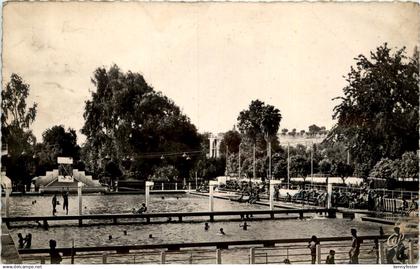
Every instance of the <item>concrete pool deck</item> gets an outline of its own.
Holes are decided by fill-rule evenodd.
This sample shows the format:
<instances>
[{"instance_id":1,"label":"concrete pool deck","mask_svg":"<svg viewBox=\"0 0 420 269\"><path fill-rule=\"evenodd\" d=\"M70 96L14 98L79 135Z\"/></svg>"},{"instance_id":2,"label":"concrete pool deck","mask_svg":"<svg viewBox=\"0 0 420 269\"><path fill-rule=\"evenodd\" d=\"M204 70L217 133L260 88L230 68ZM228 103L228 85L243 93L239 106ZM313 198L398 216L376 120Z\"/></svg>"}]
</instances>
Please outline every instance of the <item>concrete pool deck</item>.
<instances>
[{"instance_id":1,"label":"concrete pool deck","mask_svg":"<svg viewBox=\"0 0 420 269\"><path fill-rule=\"evenodd\" d=\"M14 242L5 224L2 224L1 227L2 232L1 237L1 263L4 264L19 264L23 263L21 258Z\"/></svg>"}]
</instances>

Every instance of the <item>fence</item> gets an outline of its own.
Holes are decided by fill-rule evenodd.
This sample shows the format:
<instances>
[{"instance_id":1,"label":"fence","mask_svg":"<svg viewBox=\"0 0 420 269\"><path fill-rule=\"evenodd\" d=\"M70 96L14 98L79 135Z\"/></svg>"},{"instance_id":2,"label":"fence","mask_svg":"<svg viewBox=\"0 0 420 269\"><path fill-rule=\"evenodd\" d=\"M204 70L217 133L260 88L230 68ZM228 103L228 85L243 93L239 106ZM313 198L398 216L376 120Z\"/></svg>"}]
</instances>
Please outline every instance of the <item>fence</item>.
<instances>
[{"instance_id":1,"label":"fence","mask_svg":"<svg viewBox=\"0 0 420 269\"><path fill-rule=\"evenodd\" d=\"M172 191L179 190L195 190L201 185L203 181L199 181L175 182L168 182L158 181L154 182L154 187L153 185L152 190L157 191L161 191L174 190Z\"/></svg>"},{"instance_id":2,"label":"fence","mask_svg":"<svg viewBox=\"0 0 420 269\"><path fill-rule=\"evenodd\" d=\"M377 193L381 193L384 198L397 199L411 199L409 200L415 199L417 200L419 196L419 192L409 191L400 191L381 189L370 189ZM358 194L364 191L366 191L366 189L353 187L335 186L333 186L333 191L348 192L354 193ZM314 188L319 190L326 191L326 185L314 184L312 185L307 185L305 186L305 190L309 190Z\"/></svg>"},{"instance_id":3,"label":"fence","mask_svg":"<svg viewBox=\"0 0 420 269\"><path fill-rule=\"evenodd\" d=\"M296 243L284 243L269 247L251 247L241 246L229 249L186 249L179 251L149 250L123 254L119 254L107 252L85 253L72 256L64 256L63 263L113 264L117 263L146 264L216 264L229 263L269 264L284 263L286 259L295 264L306 264L311 263L312 257L307 246L307 242L300 242ZM325 263L326 258L330 250L335 250L335 263L348 263L348 252L351 246L351 241L338 238L337 241L327 241L317 245L315 260L317 264ZM379 241L379 249L378 254L374 249L374 244L373 239L365 239L360 248L359 263L364 264L386 264L386 247L384 241ZM408 258L406 262L410 264L418 263L418 239L409 241L405 242L408 252ZM49 263L49 256L42 254L40 255L21 255L24 263Z\"/></svg>"}]
</instances>

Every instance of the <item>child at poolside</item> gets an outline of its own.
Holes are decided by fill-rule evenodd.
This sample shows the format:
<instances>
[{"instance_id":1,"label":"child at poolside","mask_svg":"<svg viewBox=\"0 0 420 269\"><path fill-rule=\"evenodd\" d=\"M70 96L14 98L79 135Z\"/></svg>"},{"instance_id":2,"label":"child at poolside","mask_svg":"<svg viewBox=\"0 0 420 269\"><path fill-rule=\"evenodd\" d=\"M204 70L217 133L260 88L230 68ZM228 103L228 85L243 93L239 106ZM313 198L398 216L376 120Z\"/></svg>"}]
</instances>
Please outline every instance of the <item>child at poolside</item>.
<instances>
[{"instance_id":1,"label":"child at poolside","mask_svg":"<svg viewBox=\"0 0 420 269\"><path fill-rule=\"evenodd\" d=\"M23 248L25 243L25 239L23 237L21 233L18 233L18 236L17 234L18 238L19 248Z\"/></svg>"},{"instance_id":2,"label":"child at poolside","mask_svg":"<svg viewBox=\"0 0 420 269\"><path fill-rule=\"evenodd\" d=\"M326 259L326 264L335 264L335 252L334 250L330 250L329 254Z\"/></svg>"}]
</instances>

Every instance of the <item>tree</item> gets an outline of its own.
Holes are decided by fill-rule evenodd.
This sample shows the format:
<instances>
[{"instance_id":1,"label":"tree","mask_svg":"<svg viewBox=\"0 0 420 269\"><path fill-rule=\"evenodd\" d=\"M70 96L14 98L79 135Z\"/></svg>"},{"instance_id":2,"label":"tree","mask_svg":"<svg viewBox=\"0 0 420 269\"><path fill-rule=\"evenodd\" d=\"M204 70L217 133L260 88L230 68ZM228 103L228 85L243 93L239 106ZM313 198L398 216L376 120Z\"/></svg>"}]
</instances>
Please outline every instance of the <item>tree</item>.
<instances>
[{"instance_id":1,"label":"tree","mask_svg":"<svg viewBox=\"0 0 420 269\"><path fill-rule=\"evenodd\" d=\"M2 128L14 127L23 130L27 130L32 122L35 120L37 110L37 105L35 102L32 107L27 108L26 100L29 95L30 88L29 85L24 83L21 77L16 74L12 74L11 77L10 82L8 82L6 88L1 92L2 100L2 105L1 103L2 113L1 118ZM7 132L3 133L2 131L2 135L8 137L6 136L11 134Z\"/></svg>"},{"instance_id":2,"label":"tree","mask_svg":"<svg viewBox=\"0 0 420 269\"><path fill-rule=\"evenodd\" d=\"M68 157L72 157L75 161L79 160L80 154L80 148L77 144L77 135L75 129L68 128L66 132L64 126L60 125L58 126L54 126L47 130L43 132L43 144L47 147L53 149L54 158L61 156Z\"/></svg>"},{"instance_id":3,"label":"tree","mask_svg":"<svg viewBox=\"0 0 420 269\"><path fill-rule=\"evenodd\" d=\"M391 176L393 178L397 179L402 178L403 180L408 178L413 179L418 179L419 171L419 159L417 154L413 152L407 152L402 155L401 159L398 159L394 160L394 170Z\"/></svg>"},{"instance_id":4,"label":"tree","mask_svg":"<svg viewBox=\"0 0 420 269\"><path fill-rule=\"evenodd\" d=\"M31 107L27 107L26 99L29 95L30 90L30 86L23 81L21 77L16 74L12 74L8 83L1 93L2 100L1 103L1 122L2 144L8 145L8 155L6 163L6 173L12 180L13 185L28 185L30 182L30 176L29 157L32 151L32 147L35 143L35 137L29 129L35 119L37 110L37 105L35 102Z\"/></svg>"},{"instance_id":5,"label":"tree","mask_svg":"<svg viewBox=\"0 0 420 269\"><path fill-rule=\"evenodd\" d=\"M310 161L308 161L305 157L300 155L295 155L297 156L292 156L290 159L290 173L293 175L297 176L301 176L305 182L306 177L311 173L311 166Z\"/></svg>"},{"instance_id":6,"label":"tree","mask_svg":"<svg viewBox=\"0 0 420 269\"><path fill-rule=\"evenodd\" d=\"M75 130L70 128L66 131L63 125L58 125L50 128L44 131L42 135L43 139L42 143L38 143L35 147L34 153L34 157L36 165L36 173L40 175L45 173L46 171L51 170L57 167L57 157L69 157L73 158L73 163L75 164L79 161L80 157L80 148L77 144L77 135Z\"/></svg>"},{"instance_id":7,"label":"tree","mask_svg":"<svg viewBox=\"0 0 420 269\"><path fill-rule=\"evenodd\" d=\"M155 180L174 181L179 177L179 173L177 169L172 165L168 165L166 166L160 167L156 167L154 170L153 174L150 177L150 179Z\"/></svg>"},{"instance_id":8,"label":"tree","mask_svg":"<svg viewBox=\"0 0 420 269\"><path fill-rule=\"evenodd\" d=\"M239 150L239 146L241 142L241 137L239 132L235 130L230 130L223 135L220 146L221 155L224 156L227 148L229 152L238 152Z\"/></svg>"},{"instance_id":9,"label":"tree","mask_svg":"<svg viewBox=\"0 0 420 269\"><path fill-rule=\"evenodd\" d=\"M283 158L274 158L273 163L273 174L274 178L278 179L283 178L287 178L287 160Z\"/></svg>"},{"instance_id":10,"label":"tree","mask_svg":"<svg viewBox=\"0 0 420 269\"><path fill-rule=\"evenodd\" d=\"M331 162L329 159L324 159L319 162L319 169L322 174L327 175L327 176L331 174L332 163Z\"/></svg>"},{"instance_id":11,"label":"tree","mask_svg":"<svg viewBox=\"0 0 420 269\"><path fill-rule=\"evenodd\" d=\"M317 134L321 131L321 128L314 124L312 126L311 124L308 128L308 131L309 135L313 136Z\"/></svg>"},{"instance_id":12,"label":"tree","mask_svg":"<svg viewBox=\"0 0 420 269\"><path fill-rule=\"evenodd\" d=\"M392 53L390 48L385 44L377 48L375 52L371 52L369 58L360 54L356 59L356 67L352 67L346 79L349 84L343 89L345 97L336 97L342 102L334 108L333 119L339 120L327 138L334 141L343 141L349 148L353 161L359 166L364 168L359 170L364 171L369 170L382 158L395 159L401 157L404 152L418 150L419 146L419 120L418 116L419 98L419 56L417 48L412 58L407 58L404 47Z\"/></svg>"},{"instance_id":13,"label":"tree","mask_svg":"<svg viewBox=\"0 0 420 269\"><path fill-rule=\"evenodd\" d=\"M90 150L88 166L97 170L102 159L107 155L119 162L128 155L133 158L132 171L137 177L148 178L153 172L153 167L163 165L159 154L151 154L160 152L179 153L166 158L165 165L173 165L179 172L181 177L187 177L197 158L193 156L190 157L189 162L185 162L185 158L181 158L183 152L200 150L201 139L196 128L174 103L174 102L148 85L141 74L129 72L124 73L115 64L108 69L100 68L95 70L92 81L96 89L92 94L92 99L86 102L84 115L85 123L81 132L87 136L86 145Z\"/></svg>"},{"instance_id":14,"label":"tree","mask_svg":"<svg viewBox=\"0 0 420 269\"><path fill-rule=\"evenodd\" d=\"M194 170L197 171L197 174L199 178L209 179L213 179L224 174L225 170L225 162L222 158L216 159L218 158L210 158L202 157L196 162Z\"/></svg>"},{"instance_id":15,"label":"tree","mask_svg":"<svg viewBox=\"0 0 420 269\"><path fill-rule=\"evenodd\" d=\"M272 105L265 105L265 103L259 100L253 100L248 109L241 111L238 117L238 126L241 133L246 135L252 142L254 147L254 153L258 138L263 138L268 146L272 141L277 139L277 133L280 125L281 117L280 111ZM256 178L256 162L254 156L253 165L253 177Z\"/></svg>"},{"instance_id":16,"label":"tree","mask_svg":"<svg viewBox=\"0 0 420 269\"><path fill-rule=\"evenodd\" d=\"M396 180L395 175L395 170L398 170L398 161L395 161L388 158L384 158L377 162L371 171L370 174L371 177L385 179L387 183L387 188L390 189L394 189Z\"/></svg>"},{"instance_id":17,"label":"tree","mask_svg":"<svg viewBox=\"0 0 420 269\"><path fill-rule=\"evenodd\" d=\"M401 159L400 170L400 176L403 178L407 178L418 179L419 177L419 159L418 155L414 152L407 152L402 155Z\"/></svg>"},{"instance_id":18,"label":"tree","mask_svg":"<svg viewBox=\"0 0 420 269\"><path fill-rule=\"evenodd\" d=\"M386 179L390 179L393 178L393 172L396 167L395 164L396 164L394 161L387 158L383 158L374 166L370 174L370 176L378 178Z\"/></svg>"},{"instance_id":19,"label":"tree","mask_svg":"<svg viewBox=\"0 0 420 269\"><path fill-rule=\"evenodd\" d=\"M342 181L343 179L343 184L345 184L345 179L353 174L353 170L354 170L352 166L341 161L339 162L334 164L333 167L333 174L335 174L337 176L341 177Z\"/></svg>"}]
</instances>

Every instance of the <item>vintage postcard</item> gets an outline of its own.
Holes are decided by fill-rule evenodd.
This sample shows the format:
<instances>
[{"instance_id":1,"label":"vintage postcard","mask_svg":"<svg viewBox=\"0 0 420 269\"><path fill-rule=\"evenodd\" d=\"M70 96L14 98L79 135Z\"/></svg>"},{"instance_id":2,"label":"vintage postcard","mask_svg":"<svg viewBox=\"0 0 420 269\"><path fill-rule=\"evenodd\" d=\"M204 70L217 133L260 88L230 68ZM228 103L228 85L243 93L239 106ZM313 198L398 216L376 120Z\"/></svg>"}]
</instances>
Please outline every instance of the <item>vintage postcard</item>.
<instances>
[{"instance_id":1,"label":"vintage postcard","mask_svg":"<svg viewBox=\"0 0 420 269\"><path fill-rule=\"evenodd\" d=\"M419 4L411 2L257 2L12 1L3 3L1 121L1 264L48 264L230 264L299 264L309 266L354 264L392 266L418 264L419 184Z\"/></svg>"}]
</instances>

